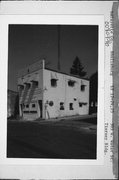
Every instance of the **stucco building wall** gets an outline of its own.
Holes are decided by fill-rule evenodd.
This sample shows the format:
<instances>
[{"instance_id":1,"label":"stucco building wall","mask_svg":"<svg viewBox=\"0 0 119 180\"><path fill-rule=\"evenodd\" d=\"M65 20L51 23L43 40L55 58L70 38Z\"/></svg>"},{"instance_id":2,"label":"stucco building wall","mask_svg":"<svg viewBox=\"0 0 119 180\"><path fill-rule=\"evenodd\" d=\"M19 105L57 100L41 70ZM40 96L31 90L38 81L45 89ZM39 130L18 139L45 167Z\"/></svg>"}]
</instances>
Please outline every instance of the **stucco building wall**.
<instances>
[{"instance_id":1,"label":"stucco building wall","mask_svg":"<svg viewBox=\"0 0 119 180\"><path fill-rule=\"evenodd\" d=\"M44 119L76 115L85 115L89 113L89 81L85 79L83 79L76 77L63 73L48 69L44 67L44 61L40 61L39 66L35 65L26 68L21 74L18 79L19 102L19 108L20 116L21 116L25 119L31 120L35 120L37 118L44 118Z\"/></svg>"},{"instance_id":2,"label":"stucco building wall","mask_svg":"<svg viewBox=\"0 0 119 180\"><path fill-rule=\"evenodd\" d=\"M72 115L80 114L78 115L88 114L89 108L89 81L87 80L81 79L64 74L56 72L54 72L50 70L44 69L44 86L46 89L46 91L44 93L44 100L45 104L47 101L48 103L52 101L53 102L53 106L47 105L46 119L47 118L48 118L48 114L51 119L51 117L56 117ZM56 78L56 83L57 83L56 87L52 87L51 84L51 78ZM74 86L69 86L68 84L69 80L74 81ZM83 91L81 91L81 85L84 85L85 87ZM63 103L64 109L60 109L61 105L60 103ZM70 110L70 103L72 103L72 107ZM85 104L80 104L83 103Z\"/></svg>"}]
</instances>

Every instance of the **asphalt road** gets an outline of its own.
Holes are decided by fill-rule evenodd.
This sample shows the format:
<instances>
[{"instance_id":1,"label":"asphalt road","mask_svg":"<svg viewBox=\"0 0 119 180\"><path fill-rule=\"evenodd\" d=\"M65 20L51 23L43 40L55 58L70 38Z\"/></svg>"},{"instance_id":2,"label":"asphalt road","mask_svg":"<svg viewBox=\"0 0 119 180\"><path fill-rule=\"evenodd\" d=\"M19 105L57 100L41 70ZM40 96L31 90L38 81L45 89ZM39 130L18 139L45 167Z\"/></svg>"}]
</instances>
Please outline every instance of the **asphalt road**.
<instances>
[{"instance_id":1,"label":"asphalt road","mask_svg":"<svg viewBox=\"0 0 119 180\"><path fill-rule=\"evenodd\" d=\"M66 119L59 121L25 121L27 122L21 121L8 121L7 132L7 157L14 158L41 158L74 159L96 159L96 135L97 133L96 118L91 119L87 118L89 119L77 120L70 120Z\"/></svg>"}]
</instances>

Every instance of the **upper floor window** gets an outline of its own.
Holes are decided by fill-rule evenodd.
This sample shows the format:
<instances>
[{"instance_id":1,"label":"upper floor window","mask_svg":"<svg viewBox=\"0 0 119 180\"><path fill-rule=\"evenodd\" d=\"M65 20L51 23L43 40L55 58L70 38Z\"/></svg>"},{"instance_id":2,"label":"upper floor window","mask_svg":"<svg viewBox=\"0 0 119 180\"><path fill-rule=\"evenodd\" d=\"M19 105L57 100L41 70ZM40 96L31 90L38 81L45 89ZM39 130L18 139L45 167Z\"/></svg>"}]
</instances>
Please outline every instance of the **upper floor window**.
<instances>
[{"instance_id":1,"label":"upper floor window","mask_svg":"<svg viewBox=\"0 0 119 180\"><path fill-rule=\"evenodd\" d=\"M74 87L73 86L75 85L75 81L71 80L68 81L68 86Z\"/></svg>"},{"instance_id":2,"label":"upper floor window","mask_svg":"<svg viewBox=\"0 0 119 180\"><path fill-rule=\"evenodd\" d=\"M37 88L38 86L38 81L33 80L31 81L32 83L32 87Z\"/></svg>"},{"instance_id":3,"label":"upper floor window","mask_svg":"<svg viewBox=\"0 0 119 180\"><path fill-rule=\"evenodd\" d=\"M81 85L81 91L85 91L85 86L87 85Z\"/></svg>"},{"instance_id":4,"label":"upper floor window","mask_svg":"<svg viewBox=\"0 0 119 180\"><path fill-rule=\"evenodd\" d=\"M26 88L29 89L30 89L31 85L30 83L24 83L26 84Z\"/></svg>"},{"instance_id":5,"label":"upper floor window","mask_svg":"<svg viewBox=\"0 0 119 180\"><path fill-rule=\"evenodd\" d=\"M52 87L56 87L57 85L57 79L51 79L51 85Z\"/></svg>"},{"instance_id":6,"label":"upper floor window","mask_svg":"<svg viewBox=\"0 0 119 180\"><path fill-rule=\"evenodd\" d=\"M19 91L20 89L21 91L24 90L24 86L22 85L20 85L18 84Z\"/></svg>"}]
</instances>

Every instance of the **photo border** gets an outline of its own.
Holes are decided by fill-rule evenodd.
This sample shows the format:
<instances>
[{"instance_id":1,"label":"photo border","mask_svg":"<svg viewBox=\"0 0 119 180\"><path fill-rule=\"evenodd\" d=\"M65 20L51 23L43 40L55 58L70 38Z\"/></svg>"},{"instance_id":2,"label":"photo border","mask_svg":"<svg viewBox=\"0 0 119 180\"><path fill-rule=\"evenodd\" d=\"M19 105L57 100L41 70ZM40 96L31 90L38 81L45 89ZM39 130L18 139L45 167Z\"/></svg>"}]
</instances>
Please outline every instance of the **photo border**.
<instances>
[{"instance_id":1,"label":"photo border","mask_svg":"<svg viewBox=\"0 0 119 180\"><path fill-rule=\"evenodd\" d=\"M2 104L4 104L2 110L3 111L1 123L1 141L2 147L1 145L0 150L1 152L0 157L2 164L30 164L43 165L47 164L48 165L81 165L102 165L104 161L104 16L102 15L73 15L75 14L65 15L61 14L61 15L54 15L48 15L1 15L0 24L0 38L2 38L4 42L5 43L0 43L0 59L2 59L2 71L5 72L2 81L4 92L2 95ZM65 25L63 24L70 25L98 25L99 29L98 34L99 32L98 43L98 96L98 107L97 128L97 159L95 160L80 160L66 159L68 160L62 159L45 159L13 158L6 158L7 134L7 108L6 110L7 104L7 80L8 58L8 25L10 24L48 24L60 24Z\"/></svg>"}]
</instances>

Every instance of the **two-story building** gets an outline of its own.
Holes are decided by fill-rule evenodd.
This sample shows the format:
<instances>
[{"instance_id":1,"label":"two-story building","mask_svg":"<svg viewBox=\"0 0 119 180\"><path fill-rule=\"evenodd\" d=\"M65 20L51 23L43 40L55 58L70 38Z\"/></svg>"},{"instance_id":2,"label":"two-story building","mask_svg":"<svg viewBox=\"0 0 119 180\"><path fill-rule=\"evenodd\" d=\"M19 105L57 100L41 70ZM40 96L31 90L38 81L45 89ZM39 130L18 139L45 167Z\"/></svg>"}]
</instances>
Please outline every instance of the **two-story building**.
<instances>
[{"instance_id":1,"label":"two-story building","mask_svg":"<svg viewBox=\"0 0 119 180\"><path fill-rule=\"evenodd\" d=\"M20 71L18 79L19 102L19 106L20 116L21 116L25 119L33 120L38 118L42 118L44 119L76 115L85 115L89 113L89 80L84 79L64 73L55 71L47 68L45 68L45 60L41 60L37 62Z\"/></svg>"}]
</instances>

